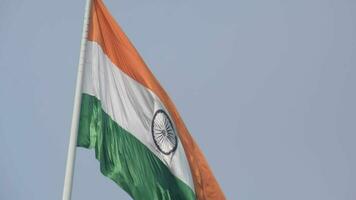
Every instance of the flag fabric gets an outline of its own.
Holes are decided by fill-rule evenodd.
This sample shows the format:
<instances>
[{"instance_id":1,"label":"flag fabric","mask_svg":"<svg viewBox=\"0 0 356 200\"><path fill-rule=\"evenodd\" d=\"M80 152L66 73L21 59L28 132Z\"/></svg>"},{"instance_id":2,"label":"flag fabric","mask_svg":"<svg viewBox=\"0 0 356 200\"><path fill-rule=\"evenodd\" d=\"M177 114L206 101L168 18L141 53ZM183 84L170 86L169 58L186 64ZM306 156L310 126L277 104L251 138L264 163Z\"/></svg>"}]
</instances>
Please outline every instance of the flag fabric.
<instances>
[{"instance_id":1,"label":"flag fabric","mask_svg":"<svg viewBox=\"0 0 356 200\"><path fill-rule=\"evenodd\" d=\"M121 187L134 199L141 200L158 199L169 200L173 199L186 200L194 199L203 200L217 200L225 198L201 151L189 133L170 98L153 75L129 40L109 12L101 0L93 0L91 6L87 40L85 49L81 107L79 123L77 146L95 150L95 155L100 164L100 169L103 174L111 179Z\"/></svg>"}]
</instances>

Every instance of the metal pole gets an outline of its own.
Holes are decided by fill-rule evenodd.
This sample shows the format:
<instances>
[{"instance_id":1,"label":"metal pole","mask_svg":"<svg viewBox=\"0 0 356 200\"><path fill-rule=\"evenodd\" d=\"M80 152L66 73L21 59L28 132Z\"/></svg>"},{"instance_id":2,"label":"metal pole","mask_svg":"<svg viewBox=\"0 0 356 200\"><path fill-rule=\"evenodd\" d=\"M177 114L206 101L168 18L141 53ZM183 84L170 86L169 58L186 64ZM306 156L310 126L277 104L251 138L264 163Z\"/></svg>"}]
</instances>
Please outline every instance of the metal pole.
<instances>
[{"instance_id":1,"label":"metal pole","mask_svg":"<svg viewBox=\"0 0 356 200\"><path fill-rule=\"evenodd\" d=\"M82 31L82 36L81 40L80 53L78 68L76 84L74 104L73 112L72 117L72 122L71 126L69 143L67 159L65 176L62 200L71 200L71 195L73 179L74 164L75 160L76 148L77 139L78 125L80 111L82 90L82 81L84 62L84 58L85 46L88 33L88 27L90 11L91 4L91 0L86 0L86 3L84 19Z\"/></svg>"}]
</instances>

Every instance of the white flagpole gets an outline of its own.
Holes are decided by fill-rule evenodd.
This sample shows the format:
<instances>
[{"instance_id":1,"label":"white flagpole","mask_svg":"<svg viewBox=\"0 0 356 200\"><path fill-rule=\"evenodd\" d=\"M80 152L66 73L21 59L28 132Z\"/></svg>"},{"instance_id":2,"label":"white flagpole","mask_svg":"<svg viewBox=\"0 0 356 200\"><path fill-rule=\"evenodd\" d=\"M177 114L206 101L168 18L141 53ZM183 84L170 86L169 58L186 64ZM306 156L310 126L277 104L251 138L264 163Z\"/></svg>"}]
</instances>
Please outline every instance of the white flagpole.
<instances>
[{"instance_id":1,"label":"white flagpole","mask_svg":"<svg viewBox=\"0 0 356 200\"><path fill-rule=\"evenodd\" d=\"M74 164L75 160L76 149L77 139L78 125L80 110L81 103L82 79L83 74L84 58L85 46L88 33L89 13L90 15L91 0L86 0L86 3L84 19L82 31L82 36L81 40L80 53L78 68L76 84L74 104L73 112L72 117L72 122L71 126L69 143L67 159L65 176L62 200L71 200L71 195L73 179Z\"/></svg>"}]
</instances>

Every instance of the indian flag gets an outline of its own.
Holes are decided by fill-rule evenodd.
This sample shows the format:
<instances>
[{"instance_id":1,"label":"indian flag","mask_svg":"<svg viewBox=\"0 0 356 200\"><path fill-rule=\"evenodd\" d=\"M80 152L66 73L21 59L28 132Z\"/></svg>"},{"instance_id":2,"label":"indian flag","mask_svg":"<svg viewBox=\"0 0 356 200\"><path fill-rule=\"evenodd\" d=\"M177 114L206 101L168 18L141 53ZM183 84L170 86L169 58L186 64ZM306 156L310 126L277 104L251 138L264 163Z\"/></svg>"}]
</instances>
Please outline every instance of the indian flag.
<instances>
[{"instance_id":1,"label":"indian flag","mask_svg":"<svg viewBox=\"0 0 356 200\"><path fill-rule=\"evenodd\" d=\"M84 65L77 146L95 150L96 159L100 162L100 168L101 172L125 190L133 199L148 200L162 199L167 200L188 200L192 199L205 200L217 200L225 198L201 151L189 133L171 100L119 26L110 14L101 0L93 0L91 5L88 32L85 49L84 60Z\"/></svg>"}]
</instances>

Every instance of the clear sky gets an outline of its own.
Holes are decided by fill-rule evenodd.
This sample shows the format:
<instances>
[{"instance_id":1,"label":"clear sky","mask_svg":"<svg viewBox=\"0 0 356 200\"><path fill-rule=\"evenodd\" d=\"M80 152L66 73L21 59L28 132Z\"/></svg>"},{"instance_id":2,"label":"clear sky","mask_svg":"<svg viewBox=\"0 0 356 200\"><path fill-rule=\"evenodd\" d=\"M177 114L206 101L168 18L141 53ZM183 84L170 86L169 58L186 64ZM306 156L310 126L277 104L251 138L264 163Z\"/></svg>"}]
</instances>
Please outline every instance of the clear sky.
<instances>
[{"instance_id":1,"label":"clear sky","mask_svg":"<svg viewBox=\"0 0 356 200\"><path fill-rule=\"evenodd\" d=\"M105 0L106 4L176 104L190 131L204 152L228 199L234 200L356 200L356 87L356 1L348 0L219 0L155 0L149 1L127 0ZM85 0L29 0L0 0L0 171L0 200L50 200L61 199L77 68ZM108 200L129 199L128 195L107 178L101 175L93 151L78 149L72 200L91 200L104 199Z\"/></svg>"}]
</instances>

